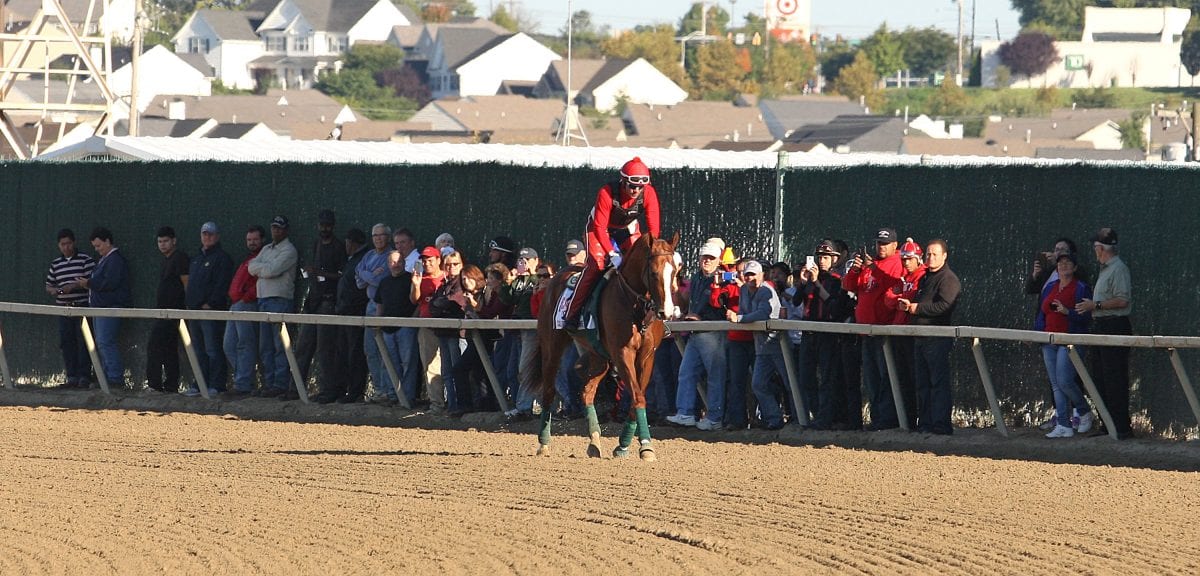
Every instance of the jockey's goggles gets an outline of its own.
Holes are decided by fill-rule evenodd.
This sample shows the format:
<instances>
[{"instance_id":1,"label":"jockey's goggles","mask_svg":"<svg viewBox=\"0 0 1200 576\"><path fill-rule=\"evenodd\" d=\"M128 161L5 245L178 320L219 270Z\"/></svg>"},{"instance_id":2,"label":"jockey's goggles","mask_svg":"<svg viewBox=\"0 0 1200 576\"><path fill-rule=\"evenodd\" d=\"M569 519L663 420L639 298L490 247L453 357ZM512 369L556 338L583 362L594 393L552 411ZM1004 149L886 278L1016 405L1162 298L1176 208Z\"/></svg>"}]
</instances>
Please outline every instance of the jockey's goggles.
<instances>
[{"instance_id":1,"label":"jockey's goggles","mask_svg":"<svg viewBox=\"0 0 1200 576\"><path fill-rule=\"evenodd\" d=\"M644 186L650 184L650 176L634 175L629 176L624 176L625 182L631 185Z\"/></svg>"}]
</instances>

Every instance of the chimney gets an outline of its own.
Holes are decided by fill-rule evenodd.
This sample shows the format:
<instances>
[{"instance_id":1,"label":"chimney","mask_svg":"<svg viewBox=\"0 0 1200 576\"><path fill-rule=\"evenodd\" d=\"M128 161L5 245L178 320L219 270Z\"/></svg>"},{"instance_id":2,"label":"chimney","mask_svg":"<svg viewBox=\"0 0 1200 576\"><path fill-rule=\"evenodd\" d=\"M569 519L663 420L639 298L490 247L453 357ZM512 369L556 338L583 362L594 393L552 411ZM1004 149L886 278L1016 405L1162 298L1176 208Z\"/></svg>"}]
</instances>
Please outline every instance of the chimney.
<instances>
[{"instance_id":1,"label":"chimney","mask_svg":"<svg viewBox=\"0 0 1200 576\"><path fill-rule=\"evenodd\" d=\"M168 105L168 119L173 120L186 120L186 106L184 101L180 100L173 100Z\"/></svg>"},{"instance_id":2,"label":"chimney","mask_svg":"<svg viewBox=\"0 0 1200 576\"><path fill-rule=\"evenodd\" d=\"M1031 141L1031 129L1027 129L1025 135L1025 143L1029 144Z\"/></svg>"}]
</instances>

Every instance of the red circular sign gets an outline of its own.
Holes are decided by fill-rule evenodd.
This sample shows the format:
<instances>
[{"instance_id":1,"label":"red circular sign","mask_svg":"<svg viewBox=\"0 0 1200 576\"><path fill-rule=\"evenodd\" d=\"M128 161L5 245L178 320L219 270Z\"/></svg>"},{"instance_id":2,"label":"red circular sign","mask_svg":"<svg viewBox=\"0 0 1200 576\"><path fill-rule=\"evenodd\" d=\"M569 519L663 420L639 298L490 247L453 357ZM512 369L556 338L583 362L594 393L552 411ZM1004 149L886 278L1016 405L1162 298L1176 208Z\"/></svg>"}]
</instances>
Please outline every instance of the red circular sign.
<instances>
[{"instance_id":1,"label":"red circular sign","mask_svg":"<svg viewBox=\"0 0 1200 576\"><path fill-rule=\"evenodd\" d=\"M792 14L797 10L798 6L797 0L777 0L777 9L781 14L786 15Z\"/></svg>"}]
</instances>

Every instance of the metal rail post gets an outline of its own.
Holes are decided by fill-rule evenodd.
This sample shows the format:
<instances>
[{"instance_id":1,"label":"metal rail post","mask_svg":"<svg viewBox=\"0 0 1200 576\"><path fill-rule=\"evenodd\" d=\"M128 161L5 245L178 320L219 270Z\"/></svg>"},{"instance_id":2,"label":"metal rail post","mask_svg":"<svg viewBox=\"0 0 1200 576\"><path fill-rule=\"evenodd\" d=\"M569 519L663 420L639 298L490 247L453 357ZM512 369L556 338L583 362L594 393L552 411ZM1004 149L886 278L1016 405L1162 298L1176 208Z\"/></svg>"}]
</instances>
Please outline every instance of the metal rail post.
<instances>
[{"instance_id":1,"label":"metal rail post","mask_svg":"<svg viewBox=\"0 0 1200 576\"><path fill-rule=\"evenodd\" d=\"M178 326L178 330L181 336L181 340L193 372L193 374L201 394L206 399L211 399L211 395L204 376L185 320L180 319Z\"/></svg>"},{"instance_id":2,"label":"metal rail post","mask_svg":"<svg viewBox=\"0 0 1200 576\"><path fill-rule=\"evenodd\" d=\"M484 341L480 330L472 329L470 331L472 340L488 378L491 387L499 405L501 412L507 412L510 408L500 382L490 358L490 356L486 350Z\"/></svg>"},{"instance_id":3,"label":"metal rail post","mask_svg":"<svg viewBox=\"0 0 1200 576\"><path fill-rule=\"evenodd\" d=\"M1094 403L1101 414L1103 422L1107 429L1109 436L1115 440L1119 439L1117 431L1107 407L1098 391L1092 378L1086 368L1074 345L1067 345L1070 358Z\"/></svg>"},{"instance_id":4,"label":"metal rail post","mask_svg":"<svg viewBox=\"0 0 1200 576\"><path fill-rule=\"evenodd\" d=\"M411 410L412 408L406 393L403 391L399 374L392 359L381 329L377 327L371 327L373 334L375 343L379 351L386 370L393 384L394 391L397 393L397 398L400 404L403 408Z\"/></svg>"},{"instance_id":5,"label":"metal rail post","mask_svg":"<svg viewBox=\"0 0 1200 576\"><path fill-rule=\"evenodd\" d=\"M11 390L15 389L15 383L12 377L4 348L2 334L0 334L0 374L3 378L5 383L5 387Z\"/></svg>"},{"instance_id":6,"label":"metal rail post","mask_svg":"<svg viewBox=\"0 0 1200 576\"><path fill-rule=\"evenodd\" d=\"M92 361L98 384L103 392L109 396L111 393L103 365L99 356L95 341L88 320L87 316L81 316L81 329L89 355Z\"/></svg>"},{"instance_id":7,"label":"metal rail post","mask_svg":"<svg viewBox=\"0 0 1200 576\"><path fill-rule=\"evenodd\" d=\"M792 352L792 346L786 331L780 332L779 344L784 356L784 361L786 372L787 381L793 400L793 408L799 425L807 427L810 423L807 408L800 390L794 358Z\"/></svg>"},{"instance_id":8,"label":"metal rail post","mask_svg":"<svg viewBox=\"0 0 1200 576\"><path fill-rule=\"evenodd\" d=\"M900 386L898 370L895 364L894 355L891 344L890 337L883 336L884 340L882 345L892 393L900 428L906 431L910 430L907 417L907 410Z\"/></svg>"},{"instance_id":9,"label":"metal rail post","mask_svg":"<svg viewBox=\"0 0 1200 576\"><path fill-rule=\"evenodd\" d=\"M973 337L972 350L988 401L996 423L996 427L1003 436L1009 437L1009 432L1004 421L1000 406L990 374L990 371L986 359L982 350L980 339Z\"/></svg>"},{"instance_id":10,"label":"metal rail post","mask_svg":"<svg viewBox=\"0 0 1200 576\"><path fill-rule=\"evenodd\" d=\"M1198 423L1200 423L1200 401L1198 401L1196 393L1185 370L1176 348L1168 348L1169 357L1193 413L1196 418Z\"/></svg>"},{"instance_id":11,"label":"metal rail post","mask_svg":"<svg viewBox=\"0 0 1200 576\"><path fill-rule=\"evenodd\" d=\"M280 322L279 326L280 334L286 356L293 379L300 401L307 404L309 401L306 385L301 375L295 355L291 345L291 339L285 322Z\"/></svg>"}]
</instances>

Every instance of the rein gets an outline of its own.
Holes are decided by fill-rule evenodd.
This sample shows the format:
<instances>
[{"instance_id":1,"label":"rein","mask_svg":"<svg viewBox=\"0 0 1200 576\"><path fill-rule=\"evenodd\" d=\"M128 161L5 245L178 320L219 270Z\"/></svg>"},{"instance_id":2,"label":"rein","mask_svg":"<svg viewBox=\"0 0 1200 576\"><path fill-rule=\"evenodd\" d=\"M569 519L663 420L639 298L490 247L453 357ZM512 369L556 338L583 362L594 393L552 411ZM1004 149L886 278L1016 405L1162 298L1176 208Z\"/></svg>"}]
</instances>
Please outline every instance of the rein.
<instances>
[{"instance_id":1,"label":"rein","mask_svg":"<svg viewBox=\"0 0 1200 576\"><path fill-rule=\"evenodd\" d=\"M622 288L622 292L634 307L633 320L639 324L639 329L643 334L652 322L659 309L658 305L646 294L642 294L633 289L626 278L619 271L616 275L618 279L618 285ZM651 251L647 262L642 272L643 283L647 288L647 294L652 283L650 262L655 258L672 256L672 252Z\"/></svg>"}]
</instances>

